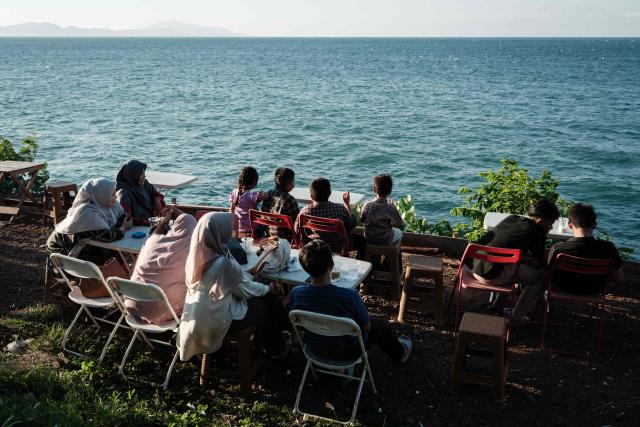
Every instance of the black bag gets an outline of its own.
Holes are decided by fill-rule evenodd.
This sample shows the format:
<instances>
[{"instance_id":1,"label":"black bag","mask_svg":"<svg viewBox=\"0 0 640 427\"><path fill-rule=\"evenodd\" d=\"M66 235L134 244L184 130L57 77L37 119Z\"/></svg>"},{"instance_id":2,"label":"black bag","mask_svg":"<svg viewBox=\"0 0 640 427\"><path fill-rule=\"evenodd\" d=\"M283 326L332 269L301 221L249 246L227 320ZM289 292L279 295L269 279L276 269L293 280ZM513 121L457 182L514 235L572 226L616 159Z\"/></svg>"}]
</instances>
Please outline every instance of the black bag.
<instances>
[{"instance_id":1,"label":"black bag","mask_svg":"<svg viewBox=\"0 0 640 427\"><path fill-rule=\"evenodd\" d=\"M237 262L242 265L249 263L247 257L245 250L244 250L240 241L234 238L225 244L225 245Z\"/></svg>"}]
</instances>

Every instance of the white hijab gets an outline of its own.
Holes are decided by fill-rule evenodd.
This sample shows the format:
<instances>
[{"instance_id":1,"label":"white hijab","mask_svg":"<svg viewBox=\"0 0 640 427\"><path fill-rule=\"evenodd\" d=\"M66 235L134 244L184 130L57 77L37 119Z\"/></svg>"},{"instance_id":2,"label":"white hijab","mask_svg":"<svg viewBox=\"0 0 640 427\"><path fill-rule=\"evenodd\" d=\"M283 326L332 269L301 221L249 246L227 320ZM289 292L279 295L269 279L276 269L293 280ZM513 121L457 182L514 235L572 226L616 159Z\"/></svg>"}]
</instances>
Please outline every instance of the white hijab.
<instances>
[{"instance_id":1,"label":"white hijab","mask_svg":"<svg viewBox=\"0 0 640 427\"><path fill-rule=\"evenodd\" d=\"M185 269L186 277L186 284L189 289L195 289L202 279L205 272L220 258L224 258L215 272L211 272L215 278L209 294L214 300L221 300L236 286L241 283L244 277L241 268L224 245L229 241L232 235L233 219L233 213L212 212L205 215L199 220L191 239L190 250Z\"/></svg>"},{"instance_id":2,"label":"white hijab","mask_svg":"<svg viewBox=\"0 0 640 427\"><path fill-rule=\"evenodd\" d=\"M106 178L96 178L88 181L83 184L75 198L71 208L69 210L66 218L54 227L57 232L71 235L85 231L102 230L109 229L115 225L118 219L124 211L118 202L112 207L109 206L116 186L116 182Z\"/></svg>"}]
</instances>

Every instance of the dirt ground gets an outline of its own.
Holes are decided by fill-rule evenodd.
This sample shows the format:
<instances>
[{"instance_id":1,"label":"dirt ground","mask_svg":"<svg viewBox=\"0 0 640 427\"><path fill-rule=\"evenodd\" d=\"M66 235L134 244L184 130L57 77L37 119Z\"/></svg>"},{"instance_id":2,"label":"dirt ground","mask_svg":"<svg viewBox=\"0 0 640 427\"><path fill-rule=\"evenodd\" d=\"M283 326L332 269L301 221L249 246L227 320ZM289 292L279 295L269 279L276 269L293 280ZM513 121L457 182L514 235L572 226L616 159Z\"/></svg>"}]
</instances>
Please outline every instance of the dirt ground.
<instances>
[{"instance_id":1,"label":"dirt ground","mask_svg":"<svg viewBox=\"0 0 640 427\"><path fill-rule=\"evenodd\" d=\"M591 360L547 353L539 349L542 313L542 304L532 325L514 330L508 348L509 369L504 403L495 403L492 388L465 384L457 396L448 392L456 338L451 330L453 313L446 313L447 323L443 329L436 329L432 320L427 315L410 314L403 325L397 322L398 302L390 298L370 295L363 297L372 316L390 321L397 332L410 336L415 344L413 354L406 364L396 365L376 348L369 352L378 392L376 396L365 386L358 413L358 420L365 425L383 426L472 424L477 425L578 425L593 426L616 425L640 426L640 292L637 286L628 286L623 289L614 289L606 315L603 346L604 352ZM0 225L0 316L15 309L42 302L45 259L44 243L52 227L33 217L22 216L13 223ZM292 408L304 365L304 358L298 353L291 356L288 361L270 363L255 386L251 399L268 401ZM341 417L347 416L356 390L354 385L343 386L332 380L318 379L305 389L304 402L319 402L312 410L324 411L325 416L333 415L332 406ZM592 349L595 342L595 322L590 320L585 328L551 328L549 344L576 350ZM554 307L553 313L563 313L553 318L558 322L573 324L577 321L584 322L589 312L579 310L575 316L568 307ZM445 259L445 304L449 299L458 260ZM463 303L467 309L480 310L484 299L476 295ZM469 366L481 371L486 364L480 356L469 360Z\"/></svg>"}]
</instances>

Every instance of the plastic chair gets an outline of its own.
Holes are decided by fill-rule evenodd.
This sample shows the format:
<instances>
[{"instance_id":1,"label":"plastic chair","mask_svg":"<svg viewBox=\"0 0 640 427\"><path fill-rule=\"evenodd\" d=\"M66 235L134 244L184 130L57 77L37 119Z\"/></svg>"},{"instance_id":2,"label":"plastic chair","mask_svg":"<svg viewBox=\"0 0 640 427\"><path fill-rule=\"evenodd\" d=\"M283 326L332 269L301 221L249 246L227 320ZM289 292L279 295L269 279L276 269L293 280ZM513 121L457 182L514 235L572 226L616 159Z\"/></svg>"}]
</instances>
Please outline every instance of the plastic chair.
<instances>
[{"instance_id":1,"label":"plastic chair","mask_svg":"<svg viewBox=\"0 0 640 427\"><path fill-rule=\"evenodd\" d=\"M303 214L299 214L299 232L298 241L301 246L307 241L320 237L317 235L309 235L306 230L311 230L315 232L326 233L334 233L339 235L343 241L343 247L341 253L342 256L348 257L350 247L349 238L343 223L340 219L319 217Z\"/></svg>"},{"instance_id":2,"label":"plastic chair","mask_svg":"<svg viewBox=\"0 0 640 427\"><path fill-rule=\"evenodd\" d=\"M461 311L460 309L463 289L471 289L482 290L502 294L508 294L510 297L510 304L509 321L506 336L506 341L509 340L515 296L516 283L521 255L521 250L519 249L492 247L475 244L469 244L467 247L461 260L457 275L457 286L458 293L457 298L455 327L457 332L459 326ZM470 270L466 267L465 262L469 259L476 259L486 261L497 264L509 265L510 264L516 266L515 270L511 279L511 283L506 285L494 284L489 281L482 281L477 279Z\"/></svg>"},{"instance_id":3,"label":"plastic chair","mask_svg":"<svg viewBox=\"0 0 640 427\"><path fill-rule=\"evenodd\" d=\"M290 218L287 215L265 212L253 209L249 211L250 222L252 230L252 238L256 237L254 233L256 229L256 225L261 225L273 227L280 229L287 229L291 231L292 238L289 240L293 248L294 247L298 247L293 225Z\"/></svg>"},{"instance_id":4,"label":"plastic chair","mask_svg":"<svg viewBox=\"0 0 640 427\"><path fill-rule=\"evenodd\" d=\"M556 300L574 303L585 304L593 304L595 308L599 308L599 323L597 337L597 341L598 351L601 352L604 316L606 301L605 297L606 293L606 284L613 268L613 261L609 259L590 259L577 257L561 253L553 261L545 279L545 291L544 295L545 303L545 313L543 322L540 346L542 350L555 353L579 356L584 356L583 353L568 352L555 349L546 348L544 344L546 335L551 299ZM603 277L603 283L602 290L595 294L587 295L573 294L559 287L553 281L554 272L563 271L579 274L599 276Z\"/></svg>"},{"instance_id":5,"label":"plastic chair","mask_svg":"<svg viewBox=\"0 0 640 427\"><path fill-rule=\"evenodd\" d=\"M104 346L98 361L100 362L104 359L108 347L124 319L124 315L122 311L117 323L104 318L96 317L91 313L90 309L114 309L104 317L107 317L120 309L110 290L111 297L95 298L88 298L82 295L80 288L73 283L69 278L67 274L80 279L94 279L99 281L108 289L105 280L97 266L92 262L81 260L60 254L55 253L50 255L51 262L58 271L70 290L68 296L71 301L81 306L70 325L65 332L62 342L62 349L71 354L82 357L88 357L65 347L71 331L76 324L83 312L96 327L100 328L99 322L109 324L114 326Z\"/></svg>"},{"instance_id":6,"label":"plastic chair","mask_svg":"<svg viewBox=\"0 0 640 427\"><path fill-rule=\"evenodd\" d=\"M303 345L303 352L307 360L304 372L298 391L294 408L294 413L302 415L306 418L310 417L347 424L354 422L362 389L367 376L374 393L377 393L367 355L360 328L355 321L349 318L339 317L299 310L293 310L288 314L298 340L302 344L303 329L319 335L332 337L345 336L357 336L361 351L361 355L349 360L336 360L318 356L309 349L307 345ZM299 408L302 391L310 369L315 379L317 372L359 381L357 393L353 407L350 421L345 422L316 415L302 412ZM336 370L345 370L353 367L363 362L364 368L360 377L337 373Z\"/></svg>"},{"instance_id":7,"label":"plastic chair","mask_svg":"<svg viewBox=\"0 0 640 427\"><path fill-rule=\"evenodd\" d=\"M124 373L124 366L131 350L136 340L140 335L147 342L160 344L171 347L176 347L171 342L148 338L145 334L158 334L166 332L177 332L180 321L170 304L163 290L155 284L147 284L115 277L111 277L107 279L107 284L111 292L118 301L119 305L125 310L126 316L126 322L135 332L127 348L120 365L119 372L123 377L128 378ZM144 321L129 311L124 302L124 297L141 302L163 302L166 310L173 316L173 321L164 325L158 325ZM168 383L178 356L178 351L177 347L174 356L166 375L164 383L162 385L163 390L167 389Z\"/></svg>"}]
</instances>

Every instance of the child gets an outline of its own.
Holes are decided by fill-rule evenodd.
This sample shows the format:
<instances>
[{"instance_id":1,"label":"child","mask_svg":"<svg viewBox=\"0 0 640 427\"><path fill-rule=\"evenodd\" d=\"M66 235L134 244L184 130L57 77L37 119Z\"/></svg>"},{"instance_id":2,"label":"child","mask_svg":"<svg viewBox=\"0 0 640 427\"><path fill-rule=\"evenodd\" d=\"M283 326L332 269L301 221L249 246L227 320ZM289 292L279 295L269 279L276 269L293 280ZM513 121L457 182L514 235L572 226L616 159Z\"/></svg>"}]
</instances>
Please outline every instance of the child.
<instances>
[{"instance_id":1,"label":"child","mask_svg":"<svg viewBox=\"0 0 640 427\"><path fill-rule=\"evenodd\" d=\"M262 211L285 215L289 217L293 226L300 211L297 200L289 193L295 186L295 175L294 171L288 168L281 167L276 170L274 179L275 183L275 189L267 191L267 199L263 202ZM277 233L279 237L291 241L293 235L292 231L285 229L278 229ZM270 230L270 234L276 234L276 230Z\"/></svg>"},{"instance_id":2,"label":"child","mask_svg":"<svg viewBox=\"0 0 640 427\"><path fill-rule=\"evenodd\" d=\"M248 166L241 170L238 180L238 188L233 190L230 195L230 211L234 217L234 223L233 227L237 237L251 236L252 232L249 215L250 209L257 209L257 204L267 198L267 194L256 191L250 191L257 186L258 180L258 174L255 168Z\"/></svg>"},{"instance_id":3,"label":"child","mask_svg":"<svg viewBox=\"0 0 640 427\"><path fill-rule=\"evenodd\" d=\"M391 200L386 197L391 193L393 184L391 176L387 174L383 174L374 177L373 182L373 190L377 196L375 199L368 202L363 206L361 213L361 220L364 225L364 236L367 241L376 244L391 245L401 240L403 231L399 230L405 225L397 209Z\"/></svg>"},{"instance_id":4,"label":"child","mask_svg":"<svg viewBox=\"0 0 640 427\"><path fill-rule=\"evenodd\" d=\"M328 244L318 239L310 242L301 249L299 255L300 263L304 269L312 278L311 284L297 286L290 293L287 307L289 311L298 309L340 317L346 317L355 321L361 329L364 343L367 349L375 344L393 360L400 363L406 362L412 350L412 342L406 335L396 336L388 322L382 319L373 319L369 317L368 311L357 290L335 286L331 282L331 274L334 265L332 251ZM320 336L312 333L305 333L305 342L313 352L324 357L339 359L347 359L354 357L360 353L359 343L352 337L343 336L333 337Z\"/></svg>"}]
</instances>

